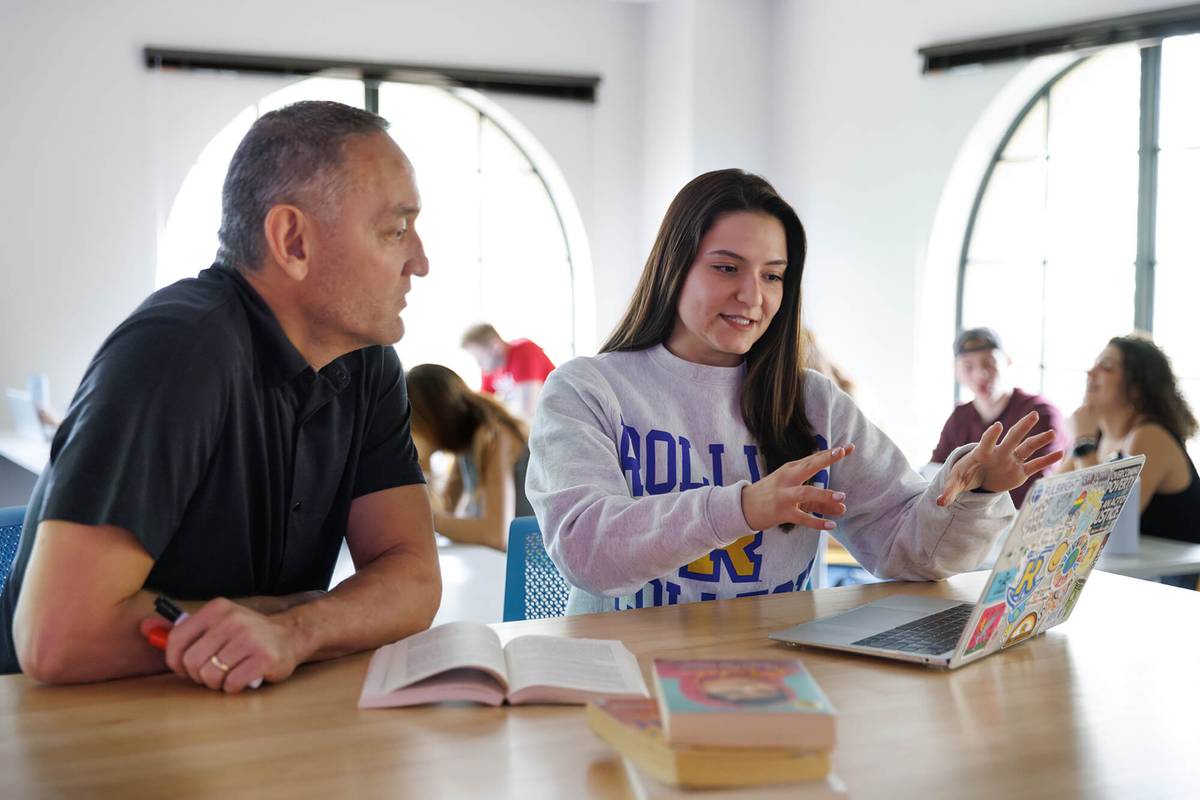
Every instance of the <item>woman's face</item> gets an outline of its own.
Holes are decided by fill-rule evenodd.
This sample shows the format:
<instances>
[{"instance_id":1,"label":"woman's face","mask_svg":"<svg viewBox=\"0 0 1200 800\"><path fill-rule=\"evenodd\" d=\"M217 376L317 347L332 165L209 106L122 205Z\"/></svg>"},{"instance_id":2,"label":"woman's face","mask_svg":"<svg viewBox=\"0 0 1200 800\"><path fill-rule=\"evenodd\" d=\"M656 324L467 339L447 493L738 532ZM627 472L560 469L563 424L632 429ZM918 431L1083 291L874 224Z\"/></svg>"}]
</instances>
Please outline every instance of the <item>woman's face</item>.
<instances>
[{"instance_id":1,"label":"woman's face","mask_svg":"<svg viewBox=\"0 0 1200 800\"><path fill-rule=\"evenodd\" d=\"M1115 345L1108 345L1097 358L1092 368L1087 371L1087 382L1084 403L1096 411L1122 410L1131 406L1128 396L1124 374L1122 353Z\"/></svg>"},{"instance_id":2,"label":"woman's face","mask_svg":"<svg viewBox=\"0 0 1200 800\"><path fill-rule=\"evenodd\" d=\"M718 217L701 241L697 255L689 270L679 297L675 326L666 343L668 350L687 361L714 366L735 366L765 332L782 302L785 271L787 267L787 245L785 229L776 217L760 212L733 212Z\"/></svg>"}]
</instances>

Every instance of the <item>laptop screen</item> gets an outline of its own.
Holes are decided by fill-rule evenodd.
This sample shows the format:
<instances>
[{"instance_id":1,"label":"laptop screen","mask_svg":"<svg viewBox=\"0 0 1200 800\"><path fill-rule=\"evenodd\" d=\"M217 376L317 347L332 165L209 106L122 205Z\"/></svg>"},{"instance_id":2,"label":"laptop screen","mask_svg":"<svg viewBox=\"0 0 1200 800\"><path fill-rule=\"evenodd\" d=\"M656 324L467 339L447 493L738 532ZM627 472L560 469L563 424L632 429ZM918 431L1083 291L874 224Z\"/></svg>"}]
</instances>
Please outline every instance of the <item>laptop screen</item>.
<instances>
[{"instance_id":1,"label":"laptop screen","mask_svg":"<svg viewBox=\"0 0 1200 800\"><path fill-rule=\"evenodd\" d=\"M1082 470L1042 479L1029 491L1019 514L1005 540L981 598L966 628L970 633L955 655L965 662L1021 642L1065 621L1071 614L1088 577L1108 539L1145 461L1142 455Z\"/></svg>"}]
</instances>

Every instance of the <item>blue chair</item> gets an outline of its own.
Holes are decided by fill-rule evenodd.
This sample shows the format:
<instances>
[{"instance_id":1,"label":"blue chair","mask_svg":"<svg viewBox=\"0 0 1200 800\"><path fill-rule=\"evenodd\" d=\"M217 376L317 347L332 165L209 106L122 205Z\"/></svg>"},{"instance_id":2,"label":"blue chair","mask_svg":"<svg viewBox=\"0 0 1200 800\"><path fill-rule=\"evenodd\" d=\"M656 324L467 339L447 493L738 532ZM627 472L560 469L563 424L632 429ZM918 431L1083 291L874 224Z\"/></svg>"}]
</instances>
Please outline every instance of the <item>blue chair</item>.
<instances>
[{"instance_id":1,"label":"blue chair","mask_svg":"<svg viewBox=\"0 0 1200 800\"><path fill-rule=\"evenodd\" d=\"M24 506L0 508L0 591L3 591L8 575L17 552L26 510Z\"/></svg>"},{"instance_id":2,"label":"blue chair","mask_svg":"<svg viewBox=\"0 0 1200 800\"><path fill-rule=\"evenodd\" d=\"M536 517L516 517L510 525L508 537L503 615L503 621L538 619L562 616L565 612L569 586L546 553Z\"/></svg>"}]
</instances>

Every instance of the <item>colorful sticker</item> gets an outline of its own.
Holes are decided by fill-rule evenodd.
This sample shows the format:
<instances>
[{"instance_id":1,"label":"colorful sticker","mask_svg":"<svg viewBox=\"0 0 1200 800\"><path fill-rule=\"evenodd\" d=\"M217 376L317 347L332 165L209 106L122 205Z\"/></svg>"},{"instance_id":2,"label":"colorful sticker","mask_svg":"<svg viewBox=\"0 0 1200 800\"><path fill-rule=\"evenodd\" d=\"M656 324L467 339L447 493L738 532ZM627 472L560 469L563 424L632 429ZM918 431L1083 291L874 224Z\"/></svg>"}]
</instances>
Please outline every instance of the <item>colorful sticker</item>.
<instances>
[{"instance_id":1,"label":"colorful sticker","mask_svg":"<svg viewBox=\"0 0 1200 800\"><path fill-rule=\"evenodd\" d=\"M1038 613L1035 611L1027 614L1015 625L1012 628L1003 646L1008 647L1023 641L1031 636L1036 629L1038 617Z\"/></svg>"},{"instance_id":2,"label":"colorful sticker","mask_svg":"<svg viewBox=\"0 0 1200 800\"><path fill-rule=\"evenodd\" d=\"M996 574L984 600L985 603L991 603L999 601L1003 599L1005 595L1005 591L1009 583L1011 583L1017 574L1017 568L1012 568Z\"/></svg>"},{"instance_id":3,"label":"colorful sticker","mask_svg":"<svg viewBox=\"0 0 1200 800\"><path fill-rule=\"evenodd\" d=\"M1084 586L1086 579L1075 581L1068 593L1059 616L1060 621L1067 619L1071 614Z\"/></svg>"},{"instance_id":4,"label":"colorful sticker","mask_svg":"<svg viewBox=\"0 0 1200 800\"><path fill-rule=\"evenodd\" d=\"M1070 515L1073 522L1074 532L1077 536L1087 533L1100 512L1103 496L1103 488L1092 488L1082 492L1073 507Z\"/></svg>"},{"instance_id":5,"label":"colorful sticker","mask_svg":"<svg viewBox=\"0 0 1200 800\"><path fill-rule=\"evenodd\" d=\"M1048 561L1047 568L1050 573L1057 570L1066 556L1070 545L1067 541L1063 541L1055 548Z\"/></svg>"},{"instance_id":6,"label":"colorful sticker","mask_svg":"<svg viewBox=\"0 0 1200 800\"><path fill-rule=\"evenodd\" d=\"M1048 553L1044 551L1039 553L1028 553L1026 563L1019 571L1019 576L1015 584L1007 587L1006 596L1008 606L1012 609L1023 607L1028 599L1040 582L1047 559Z\"/></svg>"},{"instance_id":7,"label":"colorful sticker","mask_svg":"<svg viewBox=\"0 0 1200 800\"><path fill-rule=\"evenodd\" d=\"M979 622L967 645L964 655L968 655L986 647L994 635L1004 615L1005 606L1002 602L985 610L980 617Z\"/></svg>"},{"instance_id":8,"label":"colorful sticker","mask_svg":"<svg viewBox=\"0 0 1200 800\"><path fill-rule=\"evenodd\" d=\"M1102 536L1099 535L1091 537L1085 553L1080 562L1079 571L1084 572L1088 571L1094 564L1103 545L1107 536Z\"/></svg>"}]
</instances>

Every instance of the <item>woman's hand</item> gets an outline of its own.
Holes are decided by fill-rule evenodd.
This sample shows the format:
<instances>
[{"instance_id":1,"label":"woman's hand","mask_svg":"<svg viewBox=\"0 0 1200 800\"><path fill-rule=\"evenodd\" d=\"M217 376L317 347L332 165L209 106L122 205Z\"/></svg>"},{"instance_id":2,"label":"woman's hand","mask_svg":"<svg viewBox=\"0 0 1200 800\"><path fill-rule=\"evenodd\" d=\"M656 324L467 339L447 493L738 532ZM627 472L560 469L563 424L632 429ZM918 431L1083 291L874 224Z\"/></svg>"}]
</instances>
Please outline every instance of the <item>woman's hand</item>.
<instances>
[{"instance_id":1,"label":"woman's hand","mask_svg":"<svg viewBox=\"0 0 1200 800\"><path fill-rule=\"evenodd\" d=\"M981 488L991 492L1005 492L1023 485L1029 476L1054 464L1064 456L1061 449L1031 460L1032 455L1053 441L1056 434L1051 430L1029 438L1024 438L1040 418L1036 411L1032 411L1015 424L1001 442L1002 425L998 421L989 427L973 450L956 462L947 479L943 492L937 501L939 506L949 505L961 492Z\"/></svg>"},{"instance_id":2,"label":"woman's hand","mask_svg":"<svg viewBox=\"0 0 1200 800\"><path fill-rule=\"evenodd\" d=\"M829 516L838 516L845 513L845 494L805 484L820 471L850 455L855 449L853 443L844 446L818 452L805 458L789 462L759 481L743 489L741 499L743 514L750 527L759 531L784 524L798 525L818 530L829 530L837 526L831 521L814 517L813 512Z\"/></svg>"}]
</instances>

